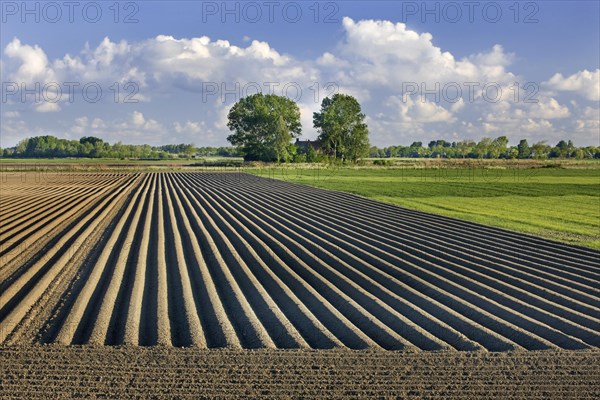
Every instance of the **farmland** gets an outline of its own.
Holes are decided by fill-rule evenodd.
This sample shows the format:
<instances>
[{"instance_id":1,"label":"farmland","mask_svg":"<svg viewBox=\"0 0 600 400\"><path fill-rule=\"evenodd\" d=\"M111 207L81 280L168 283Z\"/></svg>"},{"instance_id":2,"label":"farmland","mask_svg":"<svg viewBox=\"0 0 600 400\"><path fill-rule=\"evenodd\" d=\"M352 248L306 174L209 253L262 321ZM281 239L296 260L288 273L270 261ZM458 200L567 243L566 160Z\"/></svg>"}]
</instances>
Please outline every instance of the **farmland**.
<instances>
[{"instance_id":1,"label":"farmland","mask_svg":"<svg viewBox=\"0 0 600 400\"><path fill-rule=\"evenodd\" d=\"M290 167L257 169L248 171L260 176L316 186L322 188L348 192L412 209L516 231L567 243L600 249L600 165L597 161L556 163L531 160L510 162L505 160L426 160L397 160L398 166L382 168L300 168Z\"/></svg>"},{"instance_id":2,"label":"farmland","mask_svg":"<svg viewBox=\"0 0 600 400\"><path fill-rule=\"evenodd\" d=\"M8 180L2 197L2 255L0 309L0 343L118 344L248 348L378 348L398 350L442 350L587 349L599 346L600 278L598 252L487 227L411 211L349 195L236 173L63 174L42 183Z\"/></svg>"},{"instance_id":3,"label":"farmland","mask_svg":"<svg viewBox=\"0 0 600 400\"><path fill-rule=\"evenodd\" d=\"M600 343L600 263L598 251L390 205L354 195L236 172L111 172L3 173L0 209L0 354L6 378L0 388L10 394L14 388L35 387L24 384L22 370L32 380L36 373L30 362L42 364L53 394L61 393L61 381L74 361L81 362L79 379L94 381L111 365L143 371L144 379L167 380L169 375L143 368L140 359L163 360L191 386L200 385L192 373L221 375L224 369L267 378L257 365L272 365L271 374L281 374L296 395L313 396L323 384L312 368L327 371L340 379L329 386L339 396L400 394L423 396L421 381L444 375L436 389L448 395L465 383L447 370L421 369L439 362L458 365L457 369L485 387L485 376L477 374L480 365L504 365L508 372L496 381L502 394L504 378L514 383L537 376L561 380L559 388L539 382L529 398L568 390L569 385L581 386L578 393L591 397L598 392L598 354ZM118 373L107 389L122 390L129 380ZM291 365L314 386L300 384L283 365ZM204 363L211 366L182 376L183 369ZM417 371L407 381L399 368L407 366ZM259 386L246 387L248 397L268 393L255 391ZM521 373L516 365L528 365L531 376ZM157 394L171 386L157 383ZM502 357L483 356L497 351ZM178 357L191 362L185 368ZM387 382L372 387L367 382Z\"/></svg>"},{"instance_id":4,"label":"farmland","mask_svg":"<svg viewBox=\"0 0 600 400\"><path fill-rule=\"evenodd\" d=\"M267 398L290 399L306 398L349 399L365 398L404 399L440 398L463 399L597 399L600 394L600 365L598 352L578 352L562 351L491 353L469 352L424 352L420 353L336 350L321 351L307 350L254 350L248 351L229 349L202 351L192 348L132 347L37 347L9 347L0 352L0 395L3 399L96 398L182 398Z\"/></svg>"}]
</instances>

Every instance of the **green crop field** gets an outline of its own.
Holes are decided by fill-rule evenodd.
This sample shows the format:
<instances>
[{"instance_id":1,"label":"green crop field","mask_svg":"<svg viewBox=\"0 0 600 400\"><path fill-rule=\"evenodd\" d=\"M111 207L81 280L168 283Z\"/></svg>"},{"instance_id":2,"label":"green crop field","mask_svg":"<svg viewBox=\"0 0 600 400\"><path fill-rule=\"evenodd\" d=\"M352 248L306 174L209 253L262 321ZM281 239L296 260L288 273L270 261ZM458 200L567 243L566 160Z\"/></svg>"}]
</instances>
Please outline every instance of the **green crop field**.
<instances>
[{"instance_id":1,"label":"green crop field","mask_svg":"<svg viewBox=\"0 0 600 400\"><path fill-rule=\"evenodd\" d=\"M570 168L533 168L529 165L503 167L496 165L466 167L440 163L440 165L378 168L268 168L248 171L258 175L287 180L333 190L348 192L409 208L536 235L546 238L593 248L600 249L600 163L586 163Z\"/></svg>"}]
</instances>

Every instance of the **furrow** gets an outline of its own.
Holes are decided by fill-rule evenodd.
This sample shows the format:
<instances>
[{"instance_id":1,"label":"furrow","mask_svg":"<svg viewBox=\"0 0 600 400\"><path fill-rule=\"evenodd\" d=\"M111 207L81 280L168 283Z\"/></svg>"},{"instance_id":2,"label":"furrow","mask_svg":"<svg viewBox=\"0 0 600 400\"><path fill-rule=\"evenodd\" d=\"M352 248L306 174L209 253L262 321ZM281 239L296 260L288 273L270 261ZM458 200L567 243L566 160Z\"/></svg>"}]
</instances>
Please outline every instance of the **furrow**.
<instances>
[{"instance_id":1,"label":"furrow","mask_svg":"<svg viewBox=\"0 0 600 400\"><path fill-rule=\"evenodd\" d=\"M102 298L99 312L93 325L92 331L88 341L91 344L101 345L106 343L109 336L109 325L113 316L125 312L117 301L117 297L125 279L125 271L132 267L130 260L130 254L138 249L134 247L136 243L134 237L139 226L139 221L143 208L141 204L146 197L149 189L150 180L146 177L143 186L143 190L140 196L140 200L137 206L133 212L133 217L128 226L124 245L119 250L119 254L107 289Z\"/></svg>"},{"instance_id":2,"label":"furrow","mask_svg":"<svg viewBox=\"0 0 600 400\"><path fill-rule=\"evenodd\" d=\"M122 233L125 229L125 224L143 188L142 182L139 182L133 196L129 201L124 211L94 264L90 273L82 289L72 303L69 311L64 320L55 340L59 343L66 344L73 344L76 336L83 327L81 327L87 309L91 306L90 301L100 287L100 281L106 274L107 265L112 253L116 251L116 246Z\"/></svg>"},{"instance_id":3,"label":"furrow","mask_svg":"<svg viewBox=\"0 0 600 400\"><path fill-rule=\"evenodd\" d=\"M167 273L166 250L164 214L163 193L163 183L161 178L158 185L157 222L157 243L158 247L157 252L158 290L157 297L157 345L171 345L172 336L171 331L171 327L169 315L169 303L168 290Z\"/></svg>"},{"instance_id":4,"label":"furrow","mask_svg":"<svg viewBox=\"0 0 600 400\"><path fill-rule=\"evenodd\" d=\"M177 261L176 261L181 281L184 304L185 321L188 329L190 344L197 347L206 348L207 344L194 298L191 283L188 272L188 266L185 259L184 251L182 241L180 235L180 228L178 225L171 196L176 196L174 185L168 175L161 174L166 180L170 189L166 198L168 211L172 222L172 234L174 237L175 249ZM178 213L182 212L178 197L176 199Z\"/></svg>"},{"instance_id":5,"label":"furrow","mask_svg":"<svg viewBox=\"0 0 600 400\"><path fill-rule=\"evenodd\" d=\"M203 223L190 202L194 200L193 196L180 196L186 208L188 218L183 219L189 237L195 239L190 241L194 256L194 260L197 267L189 274L195 277L195 281L198 282L196 289L198 293L196 298L200 301L201 307L198 308L202 314L203 320L202 322L204 330L208 335L207 342L210 347L226 347L241 348L242 346L238 337L235 333L233 323L229 318L215 282L207 264L207 260L200 246L202 237L206 238Z\"/></svg>"}]
</instances>

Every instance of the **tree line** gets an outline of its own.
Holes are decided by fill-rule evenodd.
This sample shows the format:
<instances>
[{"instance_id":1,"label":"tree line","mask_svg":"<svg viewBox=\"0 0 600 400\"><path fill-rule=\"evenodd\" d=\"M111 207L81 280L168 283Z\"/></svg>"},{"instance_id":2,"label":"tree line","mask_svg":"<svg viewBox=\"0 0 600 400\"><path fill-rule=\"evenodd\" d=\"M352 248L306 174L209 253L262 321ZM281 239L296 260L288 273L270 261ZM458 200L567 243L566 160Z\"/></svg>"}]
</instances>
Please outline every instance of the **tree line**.
<instances>
[{"instance_id":1,"label":"tree line","mask_svg":"<svg viewBox=\"0 0 600 400\"><path fill-rule=\"evenodd\" d=\"M21 140L17 146L0 150L0 156L7 158L58 158L62 157L85 158L112 158L157 159L203 157L217 156L226 157L239 157L243 155L238 147L196 147L191 144L183 144L156 146L144 145L129 145L118 142L112 145L96 137L83 137L78 140L59 139L53 136L39 136ZM529 146L527 139L522 139L517 146L508 146L506 137L502 136L496 139L484 138L478 142L470 140L451 142L440 140L431 141L425 146L420 142L414 142L408 146L397 145L380 148L375 146L370 147L368 156L372 158L461 158L498 159L544 159L561 158L584 159L600 159L600 146L576 147L572 141L561 140L553 147L541 141ZM291 142L287 162L315 162L325 161L330 158L323 152L317 151L311 146L299 147Z\"/></svg>"},{"instance_id":2,"label":"tree line","mask_svg":"<svg viewBox=\"0 0 600 400\"><path fill-rule=\"evenodd\" d=\"M478 142L471 140L466 140L451 142L443 140L432 140L425 147L422 142L414 142L409 146L402 145L379 148L374 146L370 148L369 156L373 158L467 158L490 159L539 159L562 158L587 159L600 158L600 146L576 147L571 140L561 140L554 146L550 146L544 140L530 145L526 139L521 139L517 146L509 146L507 136L501 136L494 139L485 137Z\"/></svg>"},{"instance_id":3,"label":"tree line","mask_svg":"<svg viewBox=\"0 0 600 400\"><path fill-rule=\"evenodd\" d=\"M123 144L121 141L111 144L99 138L91 136L85 136L77 140L62 139L49 135L23 139L14 147L0 149L0 156L7 158L62 158L66 157L81 158L113 158L150 159L189 158L195 156L222 156L226 157L239 156L237 149L230 147L196 147L192 144L183 144L156 146L152 146L145 144L139 145Z\"/></svg>"},{"instance_id":4,"label":"tree line","mask_svg":"<svg viewBox=\"0 0 600 400\"><path fill-rule=\"evenodd\" d=\"M284 162L311 162L330 161L344 163L348 161L355 163L362 158L468 158L491 159L530 159L567 158L581 159L600 158L600 146L576 147L571 140L561 140L553 147L542 141L530 145L524 138L515 146L509 146L507 136L500 136L494 139L485 137L478 142L467 140L450 142L445 140L432 140L426 146L417 141L408 146L399 145L380 148L369 145L369 132L360 104L352 95L338 94L323 99L319 112L313 113L313 125L319 133L318 140L299 147L291 141L300 136L302 130L299 107L295 102L283 96L258 93L241 99L233 105L228 114L228 127L233 133L226 138L234 146L228 147L196 147L191 144L183 144L156 146L144 145L129 145L118 142L111 145L97 137L85 136L78 140L59 139L53 136L40 136L21 140L17 146L0 150L1 157L28 158L77 157L98 158L123 158L146 159L185 158L203 156L244 157L245 161Z\"/></svg>"}]
</instances>

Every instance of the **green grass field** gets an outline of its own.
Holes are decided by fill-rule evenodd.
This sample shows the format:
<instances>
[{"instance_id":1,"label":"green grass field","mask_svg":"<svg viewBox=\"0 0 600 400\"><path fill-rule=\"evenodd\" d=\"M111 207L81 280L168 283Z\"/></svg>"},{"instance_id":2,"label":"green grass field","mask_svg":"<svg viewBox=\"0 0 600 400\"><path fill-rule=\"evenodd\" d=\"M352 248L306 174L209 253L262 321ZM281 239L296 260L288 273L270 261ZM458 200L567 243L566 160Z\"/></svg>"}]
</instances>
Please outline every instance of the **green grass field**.
<instances>
[{"instance_id":1,"label":"green grass field","mask_svg":"<svg viewBox=\"0 0 600 400\"><path fill-rule=\"evenodd\" d=\"M292 167L259 169L249 172L263 176L316 186L322 188L348 192L413 209L536 235L550 239L600 249L600 163L586 163L577 168L522 168L518 166L505 168L492 165L487 167L453 167L445 168L443 164L418 168L296 168Z\"/></svg>"}]
</instances>

